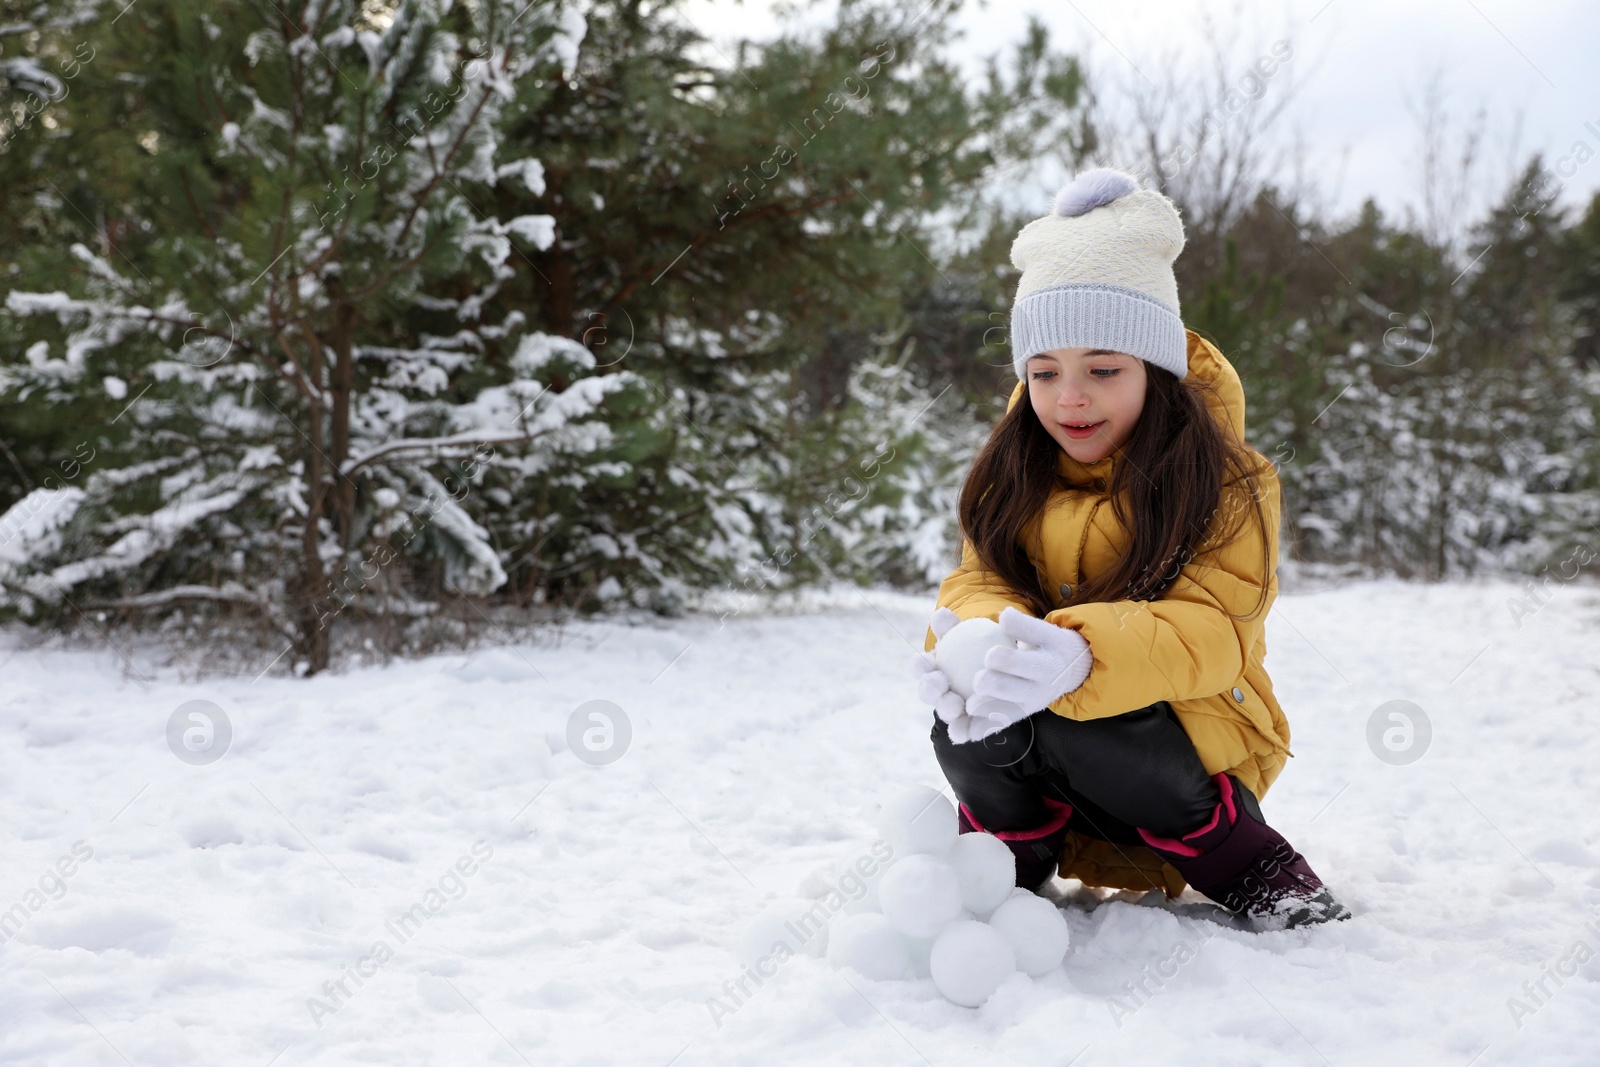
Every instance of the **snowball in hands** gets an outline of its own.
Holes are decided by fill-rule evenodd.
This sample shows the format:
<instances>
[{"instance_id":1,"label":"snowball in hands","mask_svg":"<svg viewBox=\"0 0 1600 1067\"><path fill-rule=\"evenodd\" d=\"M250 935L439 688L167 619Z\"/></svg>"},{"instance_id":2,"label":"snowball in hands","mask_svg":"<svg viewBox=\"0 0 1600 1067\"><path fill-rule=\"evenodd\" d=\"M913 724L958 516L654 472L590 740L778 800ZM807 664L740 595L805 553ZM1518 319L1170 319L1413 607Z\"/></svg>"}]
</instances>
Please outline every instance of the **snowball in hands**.
<instances>
[{"instance_id":1,"label":"snowball in hands","mask_svg":"<svg viewBox=\"0 0 1600 1067\"><path fill-rule=\"evenodd\" d=\"M975 618L958 623L939 638L934 650L935 660L949 681L952 690L964 698L972 696L974 676L985 666L985 657L990 649L998 646L1015 647L996 621L985 618Z\"/></svg>"},{"instance_id":2,"label":"snowball in hands","mask_svg":"<svg viewBox=\"0 0 1600 1067\"><path fill-rule=\"evenodd\" d=\"M896 861L885 874L878 890L883 914L891 927L908 937L923 938L935 936L962 913L962 895L960 881L951 866L939 858L923 854L910 854Z\"/></svg>"},{"instance_id":3,"label":"snowball in hands","mask_svg":"<svg viewBox=\"0 0 1600 1067\"><path fill-rule=\"evenodd\" d=\"M1035 710L1046 708L1060 697L1077 689L1087 678L1093 662L1089 644L1078 631L1037 618L1009 606L1001 611L999 627L1007 642L985 653L984 668L972 678L973 692L977 698L988 698Z\"/></svg>"},{"instance_id":4,"label":"snowball in hands","mask_svg":"<svg viewBox=\"0 0 1600 1067\"><path fill-rule=\"evenodd\" d=\"M931 976L936 987L947 999L966 1007L978 1007L992 995L1002 982L1016 972L1015 952L1010 941L991 926L975 921L968 920L951 923L934 942L929 961Z\"/></svg>"},{"instance_id":5,"label":"snowball in hands","mask_svg":"<svg viewBox=\"0 0 1600 1067\"><path fill-rule=\"evenodd\" d=\"M940 791L921 785L904 789L883 806L878 817L878 831L899 857L914 852L940 856L944 855L956 841L958 829L955 807Z\"/></svg>"},{"instance_id":6,"label":"snowball in hands","mask_svg":"<svg viewBox=\"0 0 1600 1067\"><path fill-rule=\"evenodd\" d=\"M1069 945L1069 930L1064 917L1051 901L1030 893L1020 893L1004 901L988 919L988 925L1003 936L1013 948L1018 968L1036 978L1060 966Z\"/></svg>"}]
</instances>

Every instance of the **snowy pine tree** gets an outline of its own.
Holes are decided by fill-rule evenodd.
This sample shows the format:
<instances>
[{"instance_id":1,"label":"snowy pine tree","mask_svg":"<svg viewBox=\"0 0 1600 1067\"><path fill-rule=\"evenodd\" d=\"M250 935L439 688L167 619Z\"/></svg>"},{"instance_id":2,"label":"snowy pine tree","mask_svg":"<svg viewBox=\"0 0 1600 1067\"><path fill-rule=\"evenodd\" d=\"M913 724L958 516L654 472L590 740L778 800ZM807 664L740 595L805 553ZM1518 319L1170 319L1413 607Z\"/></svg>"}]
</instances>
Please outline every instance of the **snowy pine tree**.
<instances>
[{"instance_id":1,"label":"snowy pine tree","mask_svg":"<svg viewBox=\"0 0 1600 1067\"><path fill-rule=\"evenodd\" d=\"M330 623L346 610L424 612L407 569L433 574L436 594L486 595L506 582L500 549L480 520L485 494L511 492L538 470L570 477L602 455L612 439L607 400L637 384L628 372L602 373L582 344L540 333L491 299L514 270L508 261L553 240L547 215L500 217L480 211L473 196L507 181L537 189L542 177L536 157L503 158L496 123L519 78L540 61L569 61L584 25L552 3L452 5L441 0L408 0L381 17L348 0L313 0L289 20L273 4L141 5L142 31L103 40L97 64L145 86L151 172L138 187L148 240L135 259L74 243L60 252L80 269L72 291L9 293L6 309L37 324L26 364L10 368L4 388L29 404L70 406L85 391L128 400L115 421L120 443L63 488L40 487L13 508L0 577L10 601L28 615L79 610L82 602L141 608L186 600L231 601L273 620L309 671L328 665Z\"/></svg>"}]
</instances>

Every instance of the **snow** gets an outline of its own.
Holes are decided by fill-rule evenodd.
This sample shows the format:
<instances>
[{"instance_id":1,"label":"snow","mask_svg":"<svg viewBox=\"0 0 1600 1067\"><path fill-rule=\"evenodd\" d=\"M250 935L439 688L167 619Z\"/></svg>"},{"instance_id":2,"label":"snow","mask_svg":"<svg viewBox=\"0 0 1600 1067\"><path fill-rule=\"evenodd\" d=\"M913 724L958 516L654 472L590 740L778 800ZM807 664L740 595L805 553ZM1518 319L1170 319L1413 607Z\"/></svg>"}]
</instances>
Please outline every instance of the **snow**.
<instances>
[{"instance_id":1,"label":"snow","mask_svg":"<svg viewBox=\"0 0 1600 1067\"><path fill-rule=\"evenodd\" d=\"M85 492L75 487L35 489L0 515L0 574L5 574L14 566L24 564L32 558L55 550L59 542L59 529L70 520L85 497Z\"/></svg>"},{"instance_id":2,"label":"snow","mask_svg":"<svg viewBox=\"0 0 1600 1067\"><path fill-rule=\"evenodd\" d=\"M518 216L504 222L504 230L533 245L541 251L548 249L554 241L556 220L553 216L545 214Z\"/></svg>"},{"instance_id":3,"label":"snow","mask_svg":"<svg viewBox=\"0 0 1600 1067\"><path fill-rule=\"evenodd\" d=\"M191 526L214 515L225 513L236 505L244 495L240 490L226 490L202 499L191 499L187 496L145 515L130 516L116 520L105 527L108 531L127 531L101 554L72 562L53 569L45 584L31 583L41 595L57 594L88 579L138 566L163 549L169 546Z\"/></svg>"},{"instance_id":4,"label":"snow","mask_svg":"<svg viewBox=\"0 0 1600 1067\"><path fill-rule=\"evenodd\" d=\"M1555 584L1540 610L1515 618L1520 581L1416 585L1390 580L1282 594L1267 621L1268 665L1292 726L1294 756L1262 803L1265 812L1357 914L1335 925L1255 935L1189 914L1197 894L1172 902L1056 882L1071 940L1064 964L1034 979L1018 972L975 1010L948 1003L926 979L875 981L799 952L753 982L736 954L738 939L773 902L864 894L879 807L911 784L943 785L903 664L921 640L934 599L841 588L776 607L760 600L722 618L626 616L570 625L558 636L301 680L256 671L195 681L189 671L152 665L161 643L37 648L37 634L0 631L0 959L0 1060L10 1067L211 1064L923 1064L1075 1063L1591 1065L1600 991L1600 838L1593 770L1600 762L1595 632L1600 606L1587 580ZM232 720L232 747L212 765L184 764L166 746L168 717L197 699L213 701ZM1392 699L1414 701L1432 721L1432 747L1415 763L1388 764L1367 747L1367 719ZM612 700L630 719L632 742L619 759L597 766L568 751L568 716L592 699Z\"/></svg>"},{"instance_id":5,"label":"snow","mask_svg":"<svg viewBox=\"0 0 1600 1067\"><path fill-rule=\"evenodd\" d=\"M891 926L881 913L865 912L845 916L838 920L838 929L832 932L827 954L828 962L837 967L850 967L866 978L882 981L902 979L913 963L906 938Z\"/></svg>"},{"instance_id":6,"label":"snow","mask_svg":"<svg viewBox=\"0 0 1600 1067\"><path fill-rule=\"evenodd\" d=\"M557 14L558 28L550 43L562 63L564 79L570 81L575 74L580 47L587 31L587 19L576 6L563 5Z\"/></svg>"},{"instance_id":7,"label":"snow","mask_svg":"<svg viewBox=\"0 0 1600 1067\"><path fill-rule=\"evenodd\" d=\"M794 897L769 904L749 926L739 940L735 954L743 965L749 968L759 968L763 959L774 955L774 947L781 942L783 947L777 954L806 954L818 958L831 949L827 924L811 914L814 902L798 897Z\"/></svg>"}]
</instances>

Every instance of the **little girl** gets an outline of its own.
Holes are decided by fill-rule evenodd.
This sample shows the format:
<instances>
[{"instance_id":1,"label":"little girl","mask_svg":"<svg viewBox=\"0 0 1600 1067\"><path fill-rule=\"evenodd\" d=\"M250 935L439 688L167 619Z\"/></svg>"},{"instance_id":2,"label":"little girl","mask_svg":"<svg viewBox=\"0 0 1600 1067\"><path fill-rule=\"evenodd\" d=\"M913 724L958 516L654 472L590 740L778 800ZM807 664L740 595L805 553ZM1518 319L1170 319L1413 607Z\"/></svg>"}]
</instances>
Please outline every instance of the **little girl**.
<instances>
[{"instance_id":1,"label":"little girl","mask_svg":"<svg viewBox=\"0 0 1600 1067\"><path fill-rule=\"evenodd\" d=\"M961 832L988 831L1007 843L1017 857L1017 885L1035 890L1055 871L1089 885L1180 893L1186 883L1260 928L1281 928L1350 917L1297 851L1264 821L1258 802L1285 765L1290 734L1264 666L1264 617L1276 595L1280 490L1274 466L1244 443L1244 396L1237 373L1216 348L1182 325L1172 264L1186 241L1178 212L1167 198L1120 171L1100 167L1081 174L1057 194L1052 213L1025 226L1012 245L1011 260L1022 273L1010 321L1016 385L1006 411L968 473L959 502L963 560L942 584L925 649L962 619L993 618L1019 646L991 649L967 699L955 693L927 650L914 659L919 696L936 711L932 737L936 755L958 799Z\"/></svg>"}]
</instances>

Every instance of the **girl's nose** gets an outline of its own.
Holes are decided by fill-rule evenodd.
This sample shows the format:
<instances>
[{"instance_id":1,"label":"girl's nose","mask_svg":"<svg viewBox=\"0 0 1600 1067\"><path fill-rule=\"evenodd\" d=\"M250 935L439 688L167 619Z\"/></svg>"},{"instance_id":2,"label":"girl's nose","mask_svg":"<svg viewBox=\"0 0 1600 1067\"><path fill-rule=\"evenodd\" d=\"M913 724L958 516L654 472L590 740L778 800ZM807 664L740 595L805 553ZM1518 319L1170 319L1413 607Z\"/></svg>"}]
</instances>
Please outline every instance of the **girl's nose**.
<instances>
[{"instance_id":1,"label":"girl's nose","mask_svg":"<svg viewBox=\"0 0 1600 1067\"><path fill-rule=\"evenodd\" d=\"M1081 389L1070 384L1063 386L1058 397L1058 407L1064 410L1071 411L1082 409L1087 406L1088 399L1087 394Z\"/></svg>"}]
</instances>

